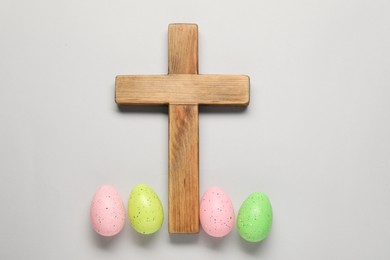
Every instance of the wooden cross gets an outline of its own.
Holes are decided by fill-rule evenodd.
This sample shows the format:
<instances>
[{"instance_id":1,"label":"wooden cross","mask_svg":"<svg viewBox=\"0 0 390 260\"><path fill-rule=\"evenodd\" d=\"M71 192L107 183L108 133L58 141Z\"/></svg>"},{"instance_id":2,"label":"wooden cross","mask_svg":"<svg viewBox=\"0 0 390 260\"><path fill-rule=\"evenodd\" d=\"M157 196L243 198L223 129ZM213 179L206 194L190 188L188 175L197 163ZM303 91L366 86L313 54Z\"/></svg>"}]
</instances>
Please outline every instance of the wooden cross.
<instances>
[{"instance_id":1,"label":"wooden cross","mask_svg":"<svg viewBox=\"0 0 390 260\"><path fill-rule=\"evenodd\" d=\"M134 76L117 76L115 85L116 89L115 96L117 105L169 105L169 136L168 197L168 229L170 233L199 233L199 177L198 173L199 167L198 142L198 105L248 106L249 102L249 77L244 75L198 75L198 29L196 24L170 24L168 30L168 75Z\"/></svg>"}]
</instances>

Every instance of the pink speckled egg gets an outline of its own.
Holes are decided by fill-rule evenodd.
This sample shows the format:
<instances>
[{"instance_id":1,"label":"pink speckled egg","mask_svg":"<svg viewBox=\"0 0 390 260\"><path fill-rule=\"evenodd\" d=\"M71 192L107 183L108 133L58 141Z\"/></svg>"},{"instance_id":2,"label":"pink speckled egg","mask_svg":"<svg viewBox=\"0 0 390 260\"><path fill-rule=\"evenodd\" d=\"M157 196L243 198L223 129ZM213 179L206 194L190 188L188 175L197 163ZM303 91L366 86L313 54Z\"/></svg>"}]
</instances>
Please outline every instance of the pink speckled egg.
<instances>
[{"instance_id":1,"label":"pink speckled egg","mask_svg":"<svg viewBox=\"0 0 390 260\"><path fill-rule=\"evenodd\" d=\"M218 187L210 187L204 194L201 201L200 206L200 222L204 231L209 235L215 237L222 237L227 235L233 228L235 224L235 218L234 209L230 199L226 193L222 189Z\"/></svg>"},{"instance_id":2,"label":"pink speckled egg","mask_svg":"<svg viewBox=\"0 0 390 260\"><path fill-rule=\"evenodd\" d=\"M123 202L119 194L113 186L108 185L104 185L97 190L92 200L90 211L90 218L93 229L99 234L103 236L113 236L120 232L123 228L125 223L125 210Z\"/></svg>"}]
</instances>

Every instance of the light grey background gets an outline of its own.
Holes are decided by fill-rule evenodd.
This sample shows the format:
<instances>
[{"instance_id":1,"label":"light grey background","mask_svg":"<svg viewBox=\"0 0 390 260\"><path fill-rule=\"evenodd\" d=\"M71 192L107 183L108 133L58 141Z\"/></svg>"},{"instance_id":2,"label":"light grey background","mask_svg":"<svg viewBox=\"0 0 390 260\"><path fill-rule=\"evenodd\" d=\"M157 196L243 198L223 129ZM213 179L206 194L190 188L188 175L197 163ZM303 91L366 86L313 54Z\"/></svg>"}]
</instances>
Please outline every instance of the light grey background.
<instances>
[{"instance_id":1,"label":"light grey background","mask_svg":"<svg viewBox=\"0 0 390 260\"><path fill-rule=\"evenodd\" d=\"M0 240L0 259L121 259L168 258L183 259L390 259L390 4L389 0L267 1L182 1L103 1L99 0L35 1L7 0L1 2L0 15ZM170 236L167 231L167 215L161 231L149 237L139 236L128 224L116 238L104 239L94 233L89 222L89 208L92 197L97 188L105 183L115 185L126 204L131 188L138 183L147 183L158 193L167 212L167 108L140 108L119 110L114 102L114 77L119 74L167 74L167 26L174 22L190 22L199 24L199 50L200 74L248 74L251 78L251 103L247 110L202 108L200 118L200 189L202 194L210 186L219 185L229 194L237 213L242 201L253 191L263 191L269 195L274 207L274 226L268 239L259 244L245 243L235 230L225 239L212 239L203 232L194 236Z\"/></svg>"}]
</instances>

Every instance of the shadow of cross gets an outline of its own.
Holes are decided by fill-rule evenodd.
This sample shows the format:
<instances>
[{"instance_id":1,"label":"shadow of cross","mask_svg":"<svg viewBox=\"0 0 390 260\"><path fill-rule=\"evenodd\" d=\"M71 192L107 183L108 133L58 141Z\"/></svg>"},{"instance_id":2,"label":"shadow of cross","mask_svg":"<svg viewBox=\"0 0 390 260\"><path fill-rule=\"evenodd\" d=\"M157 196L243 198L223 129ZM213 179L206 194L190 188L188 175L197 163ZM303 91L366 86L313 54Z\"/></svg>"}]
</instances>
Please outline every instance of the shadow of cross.
<instances>
[{"instance_id":1,"label":"shadow of cross","mask_svg":"<svg viewBox=\"0 0 390 260\"><path fill-rule=\"evenodd\" d=\"M249 77L244 75L198 75L198 29L196 24L170 24L168 30L168 75L157 75L117 76L115 86L115 97L117 105L169 105L169 129L168 204L168 227L169 233L199 233L199 179L198 130L198 105L235 106L247 106L249 102Z\"/></svg>"}]
</instances>

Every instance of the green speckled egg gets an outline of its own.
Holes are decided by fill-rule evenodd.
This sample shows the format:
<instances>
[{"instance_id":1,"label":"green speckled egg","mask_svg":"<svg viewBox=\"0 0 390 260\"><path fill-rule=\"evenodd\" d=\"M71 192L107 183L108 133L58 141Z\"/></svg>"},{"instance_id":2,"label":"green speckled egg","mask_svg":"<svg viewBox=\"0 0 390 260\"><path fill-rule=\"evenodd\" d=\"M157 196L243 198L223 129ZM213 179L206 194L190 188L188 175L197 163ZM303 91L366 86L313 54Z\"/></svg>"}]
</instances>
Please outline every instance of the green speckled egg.
<instances>
[{"instance_id":1,"label":"green speckled egg","mask_svg":"<svg viewBox=\"0 0 390 260\"><path fill-rule=\"evenodd\" d=\"M270 202L267 196L263 193L259 192L255 192L250 195L243 203L240 208L237 219L237 228L241 237L246 240L250 242L259 242L266 238L270 231L272 224L273 215L272 211L272 207Z\"/></svg>"},{"instance_id":2,"label":"green speckled egg","mask_svg":"<svg viewBox=\"0 0 390 260\"><path fill-rule=\"evenodd\" d=\"M161 202L159 198L155 192L148 186L144 184L137 184L133 189L130 194L128 202L128 213L131 225L138 232L142 234L151 234L159 230L164 220L164 214Z\"/></svg>"}]
</instances>

